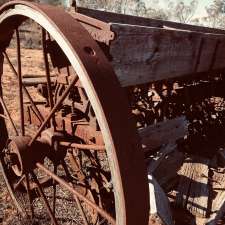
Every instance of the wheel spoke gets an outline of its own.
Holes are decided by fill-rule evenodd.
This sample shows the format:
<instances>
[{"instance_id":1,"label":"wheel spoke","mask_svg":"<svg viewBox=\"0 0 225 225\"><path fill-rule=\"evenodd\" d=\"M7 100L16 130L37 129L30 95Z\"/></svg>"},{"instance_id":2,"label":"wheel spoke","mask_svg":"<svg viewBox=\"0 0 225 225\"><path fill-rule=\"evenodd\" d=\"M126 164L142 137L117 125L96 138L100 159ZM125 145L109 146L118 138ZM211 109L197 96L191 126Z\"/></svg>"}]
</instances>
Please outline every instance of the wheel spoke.
<instances>
[{"instance_id":1,"label":"wheel spoke","mask_svg":"<svg viewBox=\"0 0 225 225\"><path fill-rule=\"evenodd\" d=\"M34 102L31 96L25 86L22 84L23 91L24 91L30 102L36 114L41 121L44 121L44 119L42 115L37 107ZM16 77L18 80L18 74L15 69L8 56L6 52L3 52L4 56L6 59L6 60L10 67L13 73Z\"/></svg>"},{"instance_id":2,"label":"wheel spoke","mask_svg":"<svg viewBox=\"0 0 225 225\"><path fill-rule=\"evenodd\" d=\"M29 203L31 215L32 220L34 216L34 212L31 196L30 184L29 179L29 174L25 174L26 182L27 193L28 195Z\"/></svg>"},{"instance_id":3,"label":"wheel spoke","mask_svg":"<svg viewBox=\"0 0 225 225\"><path fill-rule=\"evenodd\" d=\"M0 114L0 118L1 117L7 120L10 119L8 117L2 114Z\"/></svg>"},{"instance_id":4,"label":"wheel spoke","mask_svg":"<svg viewBox=\"0 0 225 225\"><path fill-rule=\"evenodd\" d=\"M43 53L45 68L47 84L48 100L50 107L50 109L52 109L54 105L53 94L52 86L51 85L51 81L50 70L48 58L46 46L46 31L43 27L42 30L42 39ZM56 128L55 116L53 113L51 123L52 121L52 126L53 126L55 130Z\"/></svg>"},{"instance_id":5,"label":"wheel spoke","mask_svg":"<svg viewBox=\"0 0 225 225\"><path fill-rule=\"evenodd\" d=\"M94 203L81 194L72 187L66 182L64 180L57 176L49 170L43 165L39 163L36 163L36 166L43 171L48 175L52 177L52 179L56 180L59 184L69 191L75 195L81 200L83 201L98 212L101 216L105 218L110 222L115 225L116 225L116 222L114 218L112 217L106 212Z\"/></svg>"},{"instance_id":6,"label":"wheel spoke","mask_svg":"<svg viewBox=\"0 0 225 225\"><path fill-rule=\"evenodd\" d=\"M25 178L25 175L23 175L16 184L13 185L14 190L15 190L21 185Z\"/></svg>"},{"instance_id":7,"label":"wheel spoke","mask_svg":"<svg viewBox=\"0 0 225 225\"><path fill-rule=\"evenodd\" d=\"M1 96L0 98L0 102L6 114L8 119L9 119L11 125L14 131L16 136L20 135L19 134L13 121L9 112L3 99L2 98Z\"/></svg>"},{"instance_id":8,"label":"wheel spoke","mask_svg":"<svg viewBox=\"0 0 225 225\"><path fill-rule=\"evenodd\" d=\"M85 180L85 176L80 166L74 156L73 151L68 151L69 161L70 159L71 166L73 169L73 170L77 175L79 180Z\"/></svg>"},{"instance_id":9,"label":"wheel spoke","mask_svg":"<svg viewBox=\"0 0 225 225\"><path fill-rule=\"evenodd\" d=\"M24 111L23 98L22 81L22 75L21 60L21 56L20 39L19 31L20 30L16 29L16 34L17 50L17 57L18 73L17 71L18 77L19 95L20 111L20 117L21 129L21 133L23 137L25 135L25 131L24 116Z\"/></svg>"},{"instance_id":10,"label":"wheel spoke","mask_svg":"<svg viewBox=\"0 0 225 225\"><path fill-rule=\"evenodd\" d=\"M35 183L36 183L38 191L41 197L42 198L47 210L54 225L58 225L58 224L54 215L51 209L47 199L44 193L38 180L36 176L32 170L31 174L33 178Z\"/></svg>"},{"instance_id":11,"label":"wheel spoke","mask_svg":"<svg viewBox=\"0 0 225 225\"><path fill-rule=\"evenodd\" d=\"M61 164L64 170L66 175L69 179L71 182L72 178L72 177L69 171L65 161L63 160L61 160Z\"/></svg>"},{"instance_id":12,"label":"wheel spoke","mask_svg":"<svg viewBox=\"0 0 225 225\"><path fill-rule=\"evenodd\" d=\"M84 225L89 225L88 220L87 222L87 218L84 211L79 199L78 198L76 195L73 195L79 209L82 217L83 219Z\"/></svg>"},{"instance_id":13,"label":"wheel spoke","mask_svg":"<svg viewBox=\"0 0 225 225\"><path fill-rule=\"evenodd\" d=\"M42 40L43 52L45 68L46 74L47 84L47 88L48 94L50 107L52 110L53 106L54 102L53 103L53 98L51 85L50 72L48 59L46 47L46 31L43 27L42 29Z\"/></svg>"},{"instance_id":14,"label":"wheel spoke","mask_svg":"<svg viewBox=\"0 0 225 225\"><path fill-rule=\"evenodd\" d=\"M56 201L56 190L57 192L56 188L57 190L56 182L57 181L53 180L53 199L52 210L55 216ZM54 174L58 175L57 174L57 170L58 166L54 164Z\"/></svg>"},{"instance_id":15,"label":"wheel spoke","mask_svg":"<svg viewBox=\"0 0 225 225\"><path fill-rule=\"evenodd\" d=\"M82 206L79 199L78 199L77 195L73 194L73 196L75 200L80 211L81 215L83 219L84 224L87 225L88 225L88 223L87 218L85 214ZM63 160L62 159L61 163L65 172L67 176L67 177L71 178L71 176L65 161ZM74 185L70 182L71 187Z\"/></svg>"},{"instance_id":16,"label":"wheel spoke","mask_svg":"<svg viewBox=\"0 0 225 225\"><path fill-rule=\"evenodd\" d=\"M56 112L63 102L69 93L70 91L74 86L78 79L78 76L75 76L68 87L67 88L64 92L61 97L58 101L54 106L50 113L49 114L40 127L36 134L32 139L29 144L30 146L35 141L47 124L52 117L52 115Z\"/></svg>"}]
</instances>

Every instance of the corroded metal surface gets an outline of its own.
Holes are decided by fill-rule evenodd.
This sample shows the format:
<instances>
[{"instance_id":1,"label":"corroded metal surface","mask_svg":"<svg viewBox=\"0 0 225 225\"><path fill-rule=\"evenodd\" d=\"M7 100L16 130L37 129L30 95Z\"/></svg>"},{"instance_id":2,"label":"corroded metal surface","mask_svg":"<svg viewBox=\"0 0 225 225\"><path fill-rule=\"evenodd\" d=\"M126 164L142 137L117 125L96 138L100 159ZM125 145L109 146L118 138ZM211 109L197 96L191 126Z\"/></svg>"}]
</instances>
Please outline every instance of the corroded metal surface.
<instances>
[{"instance_id":1,"label":"corroded metal surface","mask_svg":"<svg viewBox=\"0 0 225 225\"><path fill-rule=\"evenodd\" d=\"M148 224L148 196L147 177L142 153L138 143L135 128L130 120L131 116L126 98L106 57L98 45L80 23L83 19L79 15L76 19L61 9L46 5L19 1L7 3L0 10L0 30L4 30L4 34L0 38L1 50L15 76L20 78L19 88L21 105L20 106L21 126L15 128L20 134L23 141L26 127L23 122L24 110L28 115L25 121L37 126L33 133L29 130L30 140L21 147L15 146L17 158L21 156L21 149L26 149L25 152L35 151L34 157L38 162L29 166L25 166L26 170L19 170L21 179L16 181L9 176L11 164L15 164L13 159L6 160L7 145L3 147L3 156L1 160L6 181L12 196L16 193L15 188L22 186L26 191L30 209L29 213L32 217L34 213L32 201L38 198L37 194L33 195L34 188L38 192L53 224L57 224L55 213L56 182L73 194L78 205L80 201L86 203L85 211L95 210L94 215L98 214L111 224L124 225ZM6 53L13 33L27 18L31 18L42 26L42 34L43 52L47 81L39 87L39 92L46 101L41 105L36 105L21 79L22 69L20 63L17 71ZM68 179L71 179L65 158L69 148L74 149L73 154L73 167L75 171L80 167L85 170L79 184L80 186L89 184L93 190L101 192L99 199L86 197L87 193L83 195L71 186L71 181L65 181L59 175L59 164L63 169ZM40 153L34 145L38 142L46 144L46 133L50 126L54 130L48 133L49 138L48 145L51 150L44 151L44 156L53 163L54 171L52 172L42 164L43 155L39 158ZM100 35L97 40L107 43L114 38L114 34L110 32L109 27L99 22L97 26ZM46 57L47 53L51 59L54 71L57 71L55 86L52 86L48 61ZM44 185L53 187L53 207L51 207L44 193ZM42 181L34 171L34 167L52 177L52 182ZM104 167L98 161L105 161L107 151L109 168L106 172L97 169ZM93 168L88 170L81 167L84 163L80 158L90 161ZM23 110L23 91L30 101L27 108ZM17 61L21 60L19 41L18 35ZM103 150L105 147L104 156L96 155L96 150ZM18 167L26 164L25 160L20 160ZM69 145L60 146L60 142L72 143ZM83 223L87 220L83 215ZM20 209L19 203L14 199Z\"/></svg>"}]
</instances>

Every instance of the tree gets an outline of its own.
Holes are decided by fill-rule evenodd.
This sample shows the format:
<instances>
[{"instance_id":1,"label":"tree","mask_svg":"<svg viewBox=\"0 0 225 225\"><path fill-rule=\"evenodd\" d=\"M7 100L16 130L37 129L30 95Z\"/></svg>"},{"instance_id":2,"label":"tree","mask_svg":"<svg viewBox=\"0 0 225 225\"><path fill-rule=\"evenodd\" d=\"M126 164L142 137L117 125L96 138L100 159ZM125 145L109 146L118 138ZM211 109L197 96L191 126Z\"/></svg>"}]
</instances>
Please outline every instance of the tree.
<instances>
[{"instance_id":1,"label":"tree","mask_svg":"<svg viewBox=\"0 0 225 225\"><path fill-rule=\"evenodd\" d=\"M175 1L170 1L168 4L168 17L173 20L183 23L190 23L193 18L193 17L196 12L198 4L198 0L193 0L189 3L191 4L185 4L185 2L183 1L179 1L173 2Z\"/></svg>"},{"instance_id":2,"label":"tree","mask_svg":"<svg viewBox=\"0 0 225 225\"><path fill-rule=\"evenodd\" d=\"M80 0L79 2L78 0L78 5L84 7L97 9L115 12L124 14L141 15L143 16L145 14L146 10L145 3L141 0L84 0Z\"/></svg>"},{"instance_id":3,"label":"tree","mask_svg":"<svg viewBox=\"0 0 225 225\"><path fill-rule=\"evenodd\" d=\"M7 0L0 0L0 5L2 5L7 2L9 1Z\"/></svg>"},{"instance_id":4,"label":"tree","mask_svg":"<svg viewBox=\"0 0 225 225\"><path fill-rule=\"evenodd\" d=\"M212 4L208 7L206 7L207 14L208 14L204 19L204 21L208 26L220 28L225 28L225 1L223 0L214 0Z\"/></svg>"}]
</instances>

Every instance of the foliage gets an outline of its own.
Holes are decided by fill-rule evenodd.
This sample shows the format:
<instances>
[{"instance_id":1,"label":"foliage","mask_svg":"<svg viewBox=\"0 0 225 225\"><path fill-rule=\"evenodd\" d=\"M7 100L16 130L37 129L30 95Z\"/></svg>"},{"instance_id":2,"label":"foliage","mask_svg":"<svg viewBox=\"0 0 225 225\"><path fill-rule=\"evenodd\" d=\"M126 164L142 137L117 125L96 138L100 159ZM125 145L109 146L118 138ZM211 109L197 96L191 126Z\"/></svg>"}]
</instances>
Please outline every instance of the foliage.
<instances>
[{"instance_id":1,"label":"foliage","mask_svg":"<svg viewBox=\"0 0 225 225\"><path fill-rule=\"evenodd\" d=\"M175 21L183 23L191 23L197 25L203 25L212 27L223 28L225 29L225 0L213 0L212 4L206 7L207 16L203 18L197 18L195 15L200 0L192 0L189 4L182 0L169 0L163 8L161 4L162 0L149 0L151 4L146 4L147 0L76 0L78 6L120 13L125 14L131 14L131 15L147 17L158 19L169 20ZM35 1L44 2L49 4L66 6L67 8L74 0L32 0ZM8 1L9 0L0 0L0 5Z\"/></svg>"},{"instance_id":2,"label":"foliage","mask_svg":"<svg viewBox=\"0 0 225 225\"><path fill-rule=\"evenodd\" d=\"M1 5L7 2L7 0L0 0L0 5Z\"/></svg>"},{"instance_id":3,"label":"foliage","mask_svg":"<svg viewBox=\"0 0 225 225\"><path fill-rule=\"evenodd\" d=\"M154 18L159 19L173 20L186 23L190 22L196 10L198 4L198 0L192 0L190 4L185 4L184 1L169 0L167 9L160 7L159 1L160 0L152 0L150 6L146 6L146 0L95 0L97 1L90 0L81 1L81 0L77 2L81 6L85 7L98 9L126 14L130 14L138 16L142 16ZM157 5L157 7L153 6Z\"/></svg>"},{"instance_id":4,"label":"foliage","mask_svg":"<svg viewBox=\"0 0 225 225\"><path fill-rule=\"evenodd\" d=\"M86 7L121 13L154 18L159 19L170 20L179 22L184 23L191 23L197 25L201 25L220 28L225 28L225 0L214 0L212 4L206 7L207 16L203 18L199 18L195 17L195 14L198 6L199 0L193 0L188 4L183 0L168 0L167 7L160 7L160 3L155 7L151 4L147 7L144 0L84 0L80 0L80 5ZM151 0L152 3L156 3L160 0Z\"/></svg>"},{"instance_id":5,"label":"foliage","mask_svg":"<svg viewBox=\"0 0 225 225\"><path fill-rule=\"evenodd\" d=\"M198 0L193 0L189 3L191 4L185 4L185 2L183 1L170 1L168 5L169 11L169 17L174 20L183 23L190 23L193 18L194 15L196 11L198 4Z\"/></svg>"},{"instance_id":6,"label":"foliage","mask_svg":"<svg viewBox=\"0 0 225 225\"><path fill-rule=\"evenodd\" d=\"M208 26L220 28L225 28L225 1L223 0L214 0L212 4L208 7L206 7L207 15L204 19L205 23L207 23Z\"/></svg>"}]
</instances>

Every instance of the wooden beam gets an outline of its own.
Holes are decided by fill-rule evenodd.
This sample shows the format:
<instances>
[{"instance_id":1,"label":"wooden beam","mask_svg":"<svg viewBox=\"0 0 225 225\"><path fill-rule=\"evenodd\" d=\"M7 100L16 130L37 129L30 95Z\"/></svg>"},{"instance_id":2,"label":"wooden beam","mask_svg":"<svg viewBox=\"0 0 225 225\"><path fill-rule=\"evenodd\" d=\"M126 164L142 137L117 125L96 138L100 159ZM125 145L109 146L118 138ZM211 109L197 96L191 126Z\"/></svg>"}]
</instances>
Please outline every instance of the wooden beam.
<instances>
[{"instance_id":1,"label":"wooden beam","mask_svg":"<svg viewBox=\"0 0 225 225\"><path fill-rule=\"evenodd\" d=\"M150 161L149 162L148 169L148 173L152 174L157 168L160 164L165 158L168 155L172 152L176 150L176 145L174 144L169 144L165 146L160 147L162 148L152 156Z\"/></svg>"},{"instance_id":2,"label":"wooden beam","mask_svg":"<svg viewBox=\"0 0 225 225\"><path fill-rule=\"evenodd\" d=\"M111 28L116 34L116 39L111 43L110 50L110 54L112 57L112 64L122 87L147 83L153 81L175 78L202 73L209 73L209 71L218 70L225 70L225 56L223 53L225 50L225 35L217 34L209 34L179 30L169 29L164 29L152 27L137 26L124 24L111 24Z\"/></svg>"},{"instance_id":3,"label":"wooden beam","mask_svg":"<svg viewBox=\"0 0 225 225\"><path fill-rule=\"evenodd\" d=\"M177 23L130 16L111 13L82 8L78 8L78 12L79 18L82 17L82 25L90 24L88 31L92 34L95 27L93 23L91 25L90 20L96 20L96 27L99 23L107 27L106 31L112 31L110 35L115 34L115 40L109 38L110 42L109 52L106 53L112 61L113 67L120 82L123 87L147 83L148 82L167 79L204 73L206 74L225 70L225 55L223 54L225 50L225 30L214 29L210 28ZM103 28L101 35L103 39L108 34ZM92 37L96 40L96 34Z\"/></svg>"},{"instance_id":4,"label":"wooden beam","mask_svg":"<svg viewBox=\"0 0 225 225\"><path fill-rule=\"evenodd\" d=\"M156 179L161 187L166 191L170 191L177 183L177 182L179 179L178 172L180 169L184 161L184 153L181 152L176 149L175 150L171 152L165 156L163 157L162 155L162 160L158 160L160 161L155 169L153 173L153 175ZM152 164L156 163L156 161L154 162L152 162Z\"/></svg>"},{"instance_id":5,"label":"wooden beam","mask_svg":"<svg viewBox=\"0 0 225 225\"><path fill-rule=\"evenodd\" d=\"M176 140L183 137L187 134L188 130L188 123L184 116L182 116L171 120L163 121L165 122L160 122L154 125L151 125L147 127L140 130L139 129L139 134L141 141L143 149L146 152L153 151L163 146L164 145L171 144L175 144Z\"/></svg>"},{"instance_id":6,"label":"wooden beam","mask_svg":"<svg viewBox=\"0 0 225 225\"><path fill-rule=\"evenodd\" d=\"M107 23L116 23L127 24L145 26L157 27L161 27L162 28L166 26L167 27L178 29L194 31L198 32L211 33L225 34L225 30L211 28L179 23L170 21L166 21L149 18L144 17L140 17L129 15L120 14L116 13L108 12L80 7L77 7L77 12L94 18L103 21Z\"/></svg>"}]
</instances>

